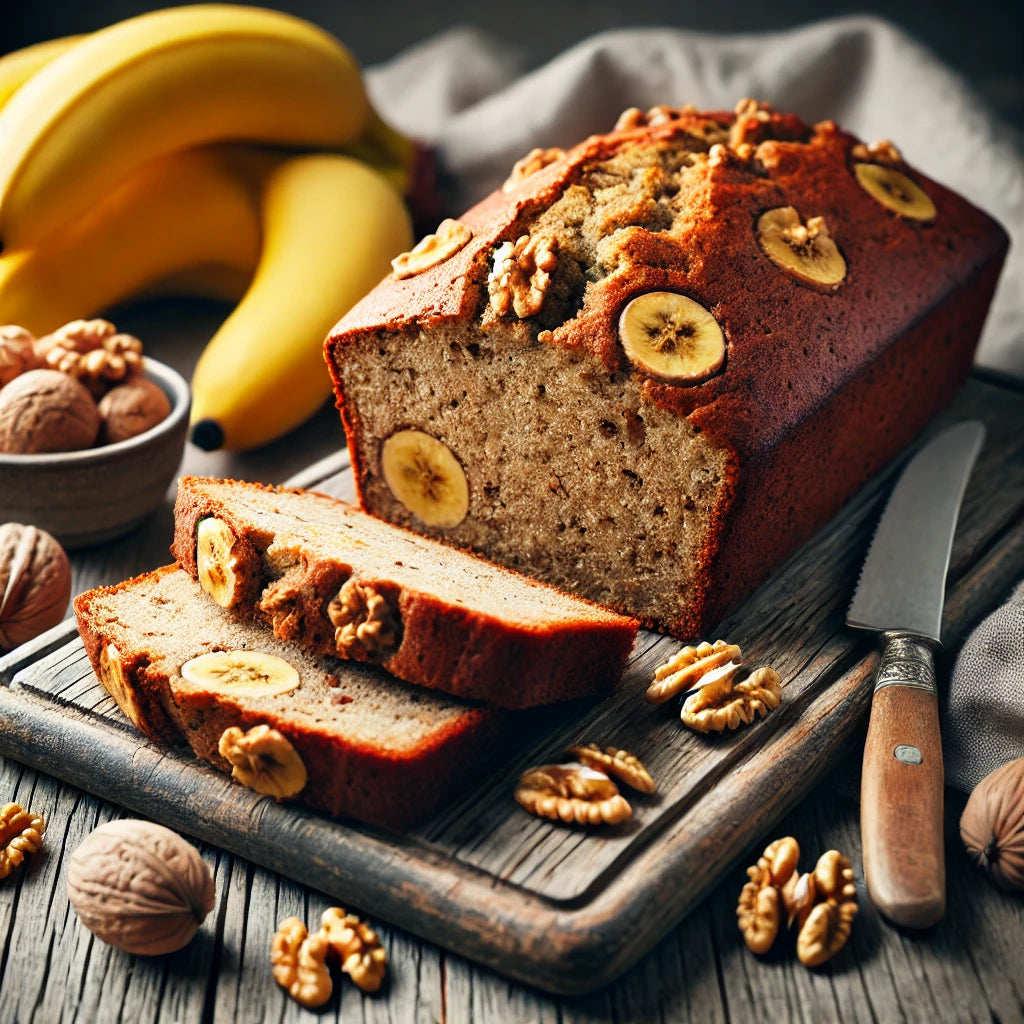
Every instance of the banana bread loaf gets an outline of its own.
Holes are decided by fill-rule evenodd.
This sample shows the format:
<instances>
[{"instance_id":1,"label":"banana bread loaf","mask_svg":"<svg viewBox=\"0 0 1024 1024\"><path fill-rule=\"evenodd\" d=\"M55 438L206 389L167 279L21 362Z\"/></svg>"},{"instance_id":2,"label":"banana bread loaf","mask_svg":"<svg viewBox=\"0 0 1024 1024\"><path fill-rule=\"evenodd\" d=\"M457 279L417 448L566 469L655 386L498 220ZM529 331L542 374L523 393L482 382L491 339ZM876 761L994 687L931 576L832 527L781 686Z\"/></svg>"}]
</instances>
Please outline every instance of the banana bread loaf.
<instances>
[{"instance_id":1,"label":"banana bread loaf","mask_svg":"<svg viewBox=\"0 0 1024 1024\"><path fill-rule=\"evenodd\" d=\"M620 679L637 631L637 622L465 553L370 517L351 505L323 495L240 482L188 477L179 480L173 555L216 602L243 617L266 620L279 638L300 644L315 653L376 663L403 680L511 708L531 707L608 690Z\"/></svg>"},{"instance_id":2,"label":"banana bread loaf","mask_svg":"<svg viewBox=\"0 0 1024 1024\"><path fill-rule=\"evenodd\" d=\"M450 800L460 784L478 773L509 715L405 684L370 666L315 657L274 637L263 625L241 621L205 599L187 573L171 565L116 586L94 589L75 598L74 606L82 639L94 669L125 715L145 734L162 742L187 740L198 757L208 760L261 793L297 799L314 808L388 827L401 828L429 815Z\"/></svg>"},{"instance_id":3,"label":"banana bread loaf","mask_svg":"<svg viewBox=\"0 0 1024 1024\"><path fill-rule=\"evenodd\" d=\"M682 636L698 637L826 521L952 397L965 379L1008 243L1001 227L962 198L908 166L889 142L867 146L828 121L813 126L746 100L731 114L677 110L627 111L611 134L589 138L571 150L536 150L517 164L504 187L394 261L395 270L336 326L325 348L365 510L463 547Z\"/></svg>"}]
</instances>

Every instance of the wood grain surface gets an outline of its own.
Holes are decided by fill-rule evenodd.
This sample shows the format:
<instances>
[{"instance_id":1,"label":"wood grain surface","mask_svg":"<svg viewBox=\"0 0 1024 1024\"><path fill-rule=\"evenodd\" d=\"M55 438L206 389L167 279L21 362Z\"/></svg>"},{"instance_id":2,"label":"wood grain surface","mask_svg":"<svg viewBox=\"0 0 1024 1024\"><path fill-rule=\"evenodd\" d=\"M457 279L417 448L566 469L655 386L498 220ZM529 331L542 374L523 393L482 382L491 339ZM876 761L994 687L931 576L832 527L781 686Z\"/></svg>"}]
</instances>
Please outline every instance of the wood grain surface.
<instances>
[{"instance_id":1,"label":"wood grain surface","mask_svg":"<svg viewBox=\"0 0 1024 1024\"><path fill-rule=\"evenodd\" d=\"M797 1020L1024 1021L1024 900L996 890L966 859L955 828L964 799L947 792L946 833L949 909L940 925L919 934L891 928L867 902L863 889L856 798L867 682L876 660L870 642L842 629L842 614L886 486L885 481L865 490L811 546L813 566L799 553L721 629L756 659L774 663L788 683L781 715L732 738L672 744L681 736L675 716L624 704L592 709L590 723L644 743L657 777L694 783L651 808L641 808L636 832L598 842L524 818L510 834L494 794L453 809L408 839L418 858L436 849L476 881L472 928L496 930L522 900L539 908L533 945L537 973L521 985L385 923L379 926L390 956L390 981L380 997L366 997L349 985L340 987L320 1019L352 1020L675 1021ZM0 758L0 792L46 815L49 825L45 852L0 887L0 1021L244 1021L308 1019L271 981L267 951L276 922L294 912L310 920L332 901L321 889L293 882L213 843L198 844L216 876L219 903L194 942L173 957L136 958L102 945L81 928L65 900L63 873L69 851L99 822L125 813L112 785L97 798L57 779L75 752L58 741L44 772ZM953 556L938 677L949 676L949 657L972 626L1004 597L1024 569L1024 401L1008 389L974 381L944 421L980 415L990 435L967 496ZM795 834L810 861L827 848L840 848L855 862L862 907L849 945L834 961L812 973L797 963L791 937L762 959L747 952L735 924L735 904L746 865L772 837ZM648 947L652 932L669 934L616 982L587 997L553 998L538 993L563 950L565 918L591 903L596 889L611 896L615 913L642 900L644 909L610 927L606 918L583 919L589 935L603 926L618 934L615 949L600 965L589 959L577 969L612 976ZM365 833L389 852L365 874L343 879L352 905L380 922L392 907L376 900L381 887L429 915L432 900L464 900L462 877L440 893L394 854L394 839ZM264 801L255 822L280 865L292 875L296 826L274 816L297 813ZM126 726L122 787L174 773L173 757L143 750ZM237 826L233 786L209 773L227 792L199 815L191 795L185 809L203 829ZM523 747L508 776L556 740L577 737L568 718ZM82 677L80 692L68 692L59 728L72 734L90 683ZM834 751L806 723L827 712L825 721L850 722ZM116 579L138 570L123 550L92 553ZM673 642L649 636L636 652L638 667L659 661ZM767 793L756 784L767 762L792 784ZM649 879L626 893L621 868L627 860ZM687 851L664 870L658 844L667 841ZM84 560L75 564L83 587L99 582ZM828 777L794 809L797 790ZM440 925L429 925L427 939L446 941ZM508 951L499 950L492 962L506 971ZM156 548L149 535L137 539L146 552ZM676 926L682 902L693 908ZM497 871L501 887L482 880Z\"/></svg>"}]
</instances>

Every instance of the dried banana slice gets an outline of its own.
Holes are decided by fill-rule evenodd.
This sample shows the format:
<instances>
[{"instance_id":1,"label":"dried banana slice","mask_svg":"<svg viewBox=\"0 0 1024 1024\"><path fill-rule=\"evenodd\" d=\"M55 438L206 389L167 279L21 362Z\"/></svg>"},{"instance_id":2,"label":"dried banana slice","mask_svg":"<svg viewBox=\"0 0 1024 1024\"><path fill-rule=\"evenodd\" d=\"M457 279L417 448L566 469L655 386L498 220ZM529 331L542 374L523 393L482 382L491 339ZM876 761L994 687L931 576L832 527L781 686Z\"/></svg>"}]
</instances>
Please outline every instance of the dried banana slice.
<instances>
[{"instance_id":1,"label":"dried banana slice","mask_svg":"<svg viewBox=\"0 0 1024 1024\"><path fill-rule=\"evenodd\" d=\"M906 218L919 221L933 220L937 212L933 201L910 177L893 168L872 163L855 163L853 167L858 183L877 201L887 208Z\"/></svg>"},{"instance_id":2,"label":"dried banana slice","mask_svg":"<svg viewBox=\"0 0 1024 1024\"><path fill-rule=\"evenodd\" d=\"M641 370L658 379L671 383L695 384L711 376L723 366L726 352L725 338L719 325L709 311L691 298L675 292L657 291L642 294L631 300L622 311L619 322L619 336L628 359Z\"/></svg>"},{"instance_id":3,"label":"dried banana slice","mask_svg":"<svg viewBox=\"0 0 1024 1024\"><path fill-rule=\"evenodd\" d=\"M454 527L464 519L468 512L469 501L468 484L462 466L449 448L436 438L419 430L407 429L392 434L383 444L381 458L382 470L386 483L396 499L427 526Z\"/></svg>"},{"instance_id":4,"label":"dried banana slice","mask_svg":"<svg viewBox=\"0 0 1024 1024\"><path fill-rule=\"evenodd\" d=\"M248 696L269 697L289 692L299 686L300 678L297 670L284 659L262 652L250 650L213 651L192 659L182 665L180 671L181 677L189 683L236 696Z\"/></svg>"},{"instance_id":5,"label":"dried banana slice","mask_svg":"<svg viewBox=\"0 0 1024 1024\"><path fill-rule=\"evenodd\" d=\"M757 232L759 243L773 263L808 284L834 287L843 281L847 272L846 263L829 234L824 217L812 217L804 224L797 210L790 205L765 211L758 219Z\"/></svg>"}]
</instances>

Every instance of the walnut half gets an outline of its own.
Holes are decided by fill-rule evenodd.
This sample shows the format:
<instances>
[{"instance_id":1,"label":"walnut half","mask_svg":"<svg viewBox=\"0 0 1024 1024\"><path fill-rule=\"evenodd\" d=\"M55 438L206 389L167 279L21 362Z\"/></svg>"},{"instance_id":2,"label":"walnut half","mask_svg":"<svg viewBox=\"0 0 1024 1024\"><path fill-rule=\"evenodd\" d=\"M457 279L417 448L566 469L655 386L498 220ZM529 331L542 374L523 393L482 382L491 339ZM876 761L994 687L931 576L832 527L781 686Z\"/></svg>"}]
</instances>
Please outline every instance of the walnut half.
<instances>
[{"instance_id":1,"label":"walnut half","mask_svg":"<svg viewBox=\"0 0 1024 1024\"><path fill-rule=\"evenodd\" d=\"M272 974L276 982L287 991L294 1000L307 1009L322 1006L331 996L333 985L326 962L330 944L322 931L308 936L305 924L295 916L281 922L272 940L271 951Z\"/></svg>"},{"instance_id":2,"label":"walnut half","mask_svg":"<svg viewBox=\"0 0 1024 1024\"><path fill-rule=\"evenodd\" d=\"M799 854L799 845L794 837L785 837L770 844L754 866L747 869L749 880L742 889L737 910L738 923L747 945L754 953L763 954L772 946L778 933L781 919L781 892L796 870Z\"/></svg>"},{"instance_id":3,"label":"walnut half","mask_svg":"<svg viewBox=\"0 0 1024 1024\"><path fill-rule=\"evenodd\" d=\"M401 631L399 613L384 596L371 584L351 576L340 589L339 594L329 603L327 615L335 629L335 643L339 656L362 661L384 661L391 657L399 646Z\"/></svg>"},{"instance_id":4,"label":"walnut half","mask_svg":"<svg viewBox=\"0 0 1024 1024\"><path fill-rule=\"evenodd\" d=\"M46 826L43 817L23 809L19 804L11 802L0 807L0 879L5 878L23 862L26 856L37 852L41 845Z\"/></svg>"},{"instance_id":5,"label":"walnut half","mask_svg":"<svg viewBox=\"0 0 1024 1024\"><path fill-rule=\"evenodd\" d=\"M488 280L488 290L491 307L497 316L506 316L511 312L521 319L540 314L552 277L558 263L555 240L542 236L523 235L514 242L504 242L495 250L492 271Z\"/></svg>"},{"instance_id":6,"label":"walnut half","mask_svg":"<svg viewBox=\"0 0 1024 1024\"><path fill-rule=\"evenodd\" d=\"M370 925L339 907L331 907L323 913L321 920L321 932L327 940L332 955L340 965L343 972L349 975L359 988L367 992L379 991L385 975L387 956L376 933Z\"/></svg>"},{"instance_id":7,"label":"walnut half","mask_svg":"<svg viewBox=\"0 0 1024 1024\"><path fill-rule=\"evenodd\" d=\"M218 748L220 755L231 763L233 777L247 787L261 794L272 796L279 800L295 795L305 787L307 780L307 771L301 759L287 738L264 723L244 732L237 726L226 729L220 738Z\"/></svg>"},{"instance_id":8,"label":"walnut half","mask_svg":"<svg viewBox=\"0 0 1024 1024\"><path fill-rule=\"evenodd\" d=\"M838 953L845 945L851 932L852 922L858 911L856 887L851 861L837 850L830 850L820 857L806 887L810 895L810 905L802 908L798 916L800 929L797 940L797 956L805 966L812 967L822 964Z\"/></svg>"},{"instance_id":9,"label":"walnut half","mask_svg":"<svg viewBox=\"0 0 1024 1024\"><path fill-rule=\"evenodd\" d=\"M541 766L530 770L521 777L514 794L516 801L528 811L538 816L568 823L591 824L615 824L628 818L633 814L630 806L611 779L603 772L579 763Z\"/></svg>"},{"instance_id":10,"label":"walnut half","mask_svg":"<svg viewBox=\"0 0 1024 1024\"><path fill-rule=\"evenodd\" d=\"M687 726L701 732L734 730L741 724L750 724L757 716L763 717L781 702L781 680L777 672L768 667L760 667L746 674L741 666L730 662L702 681L699 689L684 701L680 717Z\"/></svg>"}]
</instances>

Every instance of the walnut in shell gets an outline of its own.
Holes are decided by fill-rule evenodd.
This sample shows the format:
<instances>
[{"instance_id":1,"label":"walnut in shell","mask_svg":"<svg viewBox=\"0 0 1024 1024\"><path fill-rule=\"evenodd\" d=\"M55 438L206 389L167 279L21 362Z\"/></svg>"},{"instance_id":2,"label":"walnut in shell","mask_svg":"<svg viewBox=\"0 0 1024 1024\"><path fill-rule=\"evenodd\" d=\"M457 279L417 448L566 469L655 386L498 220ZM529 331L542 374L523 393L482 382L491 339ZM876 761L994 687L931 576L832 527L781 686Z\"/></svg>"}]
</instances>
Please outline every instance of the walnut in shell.
<instances>
[{"instance_id":1,"label":"walnut in shell","mask_svg":"<svg viewBox=\"0 0 1024 1024\"><path fill-rule=\"evenodd\" d=\"M138 435L150 429L168 416L171 411L171 404L165 392L156 383L142 376L137 376L122 384L111 388L101 399L98 406L101 422L101 440L107 443L115 443Z\"/></svg>"},{"instance_id":2,"label":"walnut in shell","mask_svg":"<svg viewBox=\"0 0 1024 1024\"><path fill-rule=\"evenodd\" d=\"M189 942L215 904L215 891L212 873L196 849L171 830L147 821L126 819L107 822L92 832L71 855L67 875L68 898L83 924L100 939L130 953L154 955L176 951Z\"/></svg>"},{"instance_id":3,"label":"walnut in shell","mask_svg":"<svg viewBox=\"0 0 1024 1024\"><path fill-rule=\"evenodd\" d=\"M960 821L960 834L969 855L978 866L988 871L996 883L1008 889L1024 890L1024 757L1002 765L985 777L971 792Z\"/></svg>"},{"instance_id":4,"label":"walnut in shell","mask_svg":"<svg viewBox=\"0 0 1024 1024\"><path fill-rule=\"evenodd\" d=\"M87 388L77 380L53 369L34 369L19 375L0 390L0 453L31 454L79 450L90 447L95 441L99 432L100 418L96 404Z\"/></svg>"},{"instance_id":5,"label":"walnut in shell","mask_svg":"<svg viewBox=\"0 0 1024 1024\"><path fill-rule=\"evenodd\" d=\"M63 620L71 594L72 580L69 561L61 545L48 532L13 522L0 525L0 652L8 651L40 634Z\"/></svg>"}]
</instances>

